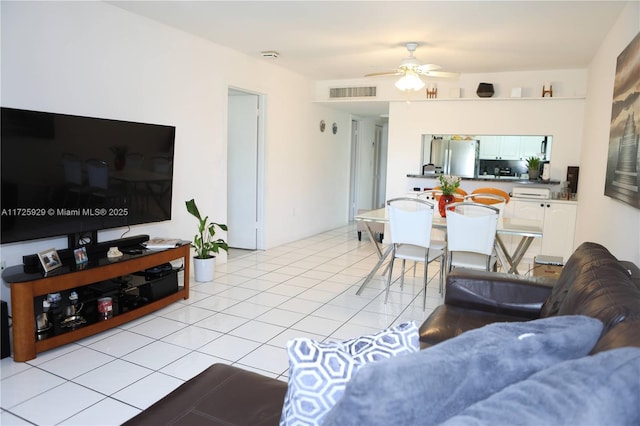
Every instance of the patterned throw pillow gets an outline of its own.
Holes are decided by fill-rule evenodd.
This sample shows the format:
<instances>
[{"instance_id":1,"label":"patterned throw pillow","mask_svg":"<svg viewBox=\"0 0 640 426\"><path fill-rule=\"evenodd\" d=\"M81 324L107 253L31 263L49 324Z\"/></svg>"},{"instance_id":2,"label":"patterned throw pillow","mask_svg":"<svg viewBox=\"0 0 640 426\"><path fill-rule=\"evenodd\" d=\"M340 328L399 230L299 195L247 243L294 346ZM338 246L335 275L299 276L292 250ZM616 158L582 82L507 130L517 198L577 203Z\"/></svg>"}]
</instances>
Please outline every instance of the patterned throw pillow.
<instances>
[{"instance_id":1,"label":"patterned throw pillow","mask_svg":"<svg viewBox=\"0 0 640 426\"><path fill-rule=\"evenodd\" d=\"M343 394L347 383L356 371L365 364L392 357L399 354L415 352L419 350L418 329L414 322L408 322L375 334L351 339L343 342L321 343L304 337L288 341L289 369L288 388L279 425L319 425L330 410Z\"/></svg>"}]
</instances>

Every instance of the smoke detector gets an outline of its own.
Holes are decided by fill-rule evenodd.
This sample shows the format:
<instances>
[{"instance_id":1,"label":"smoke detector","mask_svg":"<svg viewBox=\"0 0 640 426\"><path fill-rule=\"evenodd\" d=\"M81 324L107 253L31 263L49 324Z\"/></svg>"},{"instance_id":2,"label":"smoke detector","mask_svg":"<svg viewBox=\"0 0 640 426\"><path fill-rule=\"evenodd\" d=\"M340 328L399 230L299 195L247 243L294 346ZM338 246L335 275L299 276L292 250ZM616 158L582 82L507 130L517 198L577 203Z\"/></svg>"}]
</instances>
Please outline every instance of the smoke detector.
<instances>
[{"instance_id":1,"label":"smoke detector","mask_svg":"<svg viewBox=\"0 0 640 426\"><path fill-rule=\"evenodd\" d=\"M274 59L278 58L279 54L277 51L270 50L272 51L263 51L262 50L261 55L266 58L270 58Z\"/></svg>"}]
</instances>

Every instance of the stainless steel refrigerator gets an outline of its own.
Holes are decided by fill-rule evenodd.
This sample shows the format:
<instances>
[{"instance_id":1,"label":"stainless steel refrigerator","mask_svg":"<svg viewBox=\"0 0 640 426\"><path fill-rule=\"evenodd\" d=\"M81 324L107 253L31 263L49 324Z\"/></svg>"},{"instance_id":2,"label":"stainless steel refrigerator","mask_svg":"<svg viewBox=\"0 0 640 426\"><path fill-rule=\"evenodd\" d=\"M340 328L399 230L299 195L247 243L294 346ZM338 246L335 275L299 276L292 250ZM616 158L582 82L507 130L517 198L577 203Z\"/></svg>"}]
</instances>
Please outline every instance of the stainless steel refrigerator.
<instances>
[{"instance_id":1,"label":"stainless steel refrigerator","mask_svg":"<svg viewBox=\"0 0 640 426\"><path fill-rule=\"evenodd\" d=\"M433 163L438 171L441 170L443 174L472 178L477 176L479 165L479 140L471 140L437 139L433 138L431 142L431 163Z\"/></svg>"}]
</instances>

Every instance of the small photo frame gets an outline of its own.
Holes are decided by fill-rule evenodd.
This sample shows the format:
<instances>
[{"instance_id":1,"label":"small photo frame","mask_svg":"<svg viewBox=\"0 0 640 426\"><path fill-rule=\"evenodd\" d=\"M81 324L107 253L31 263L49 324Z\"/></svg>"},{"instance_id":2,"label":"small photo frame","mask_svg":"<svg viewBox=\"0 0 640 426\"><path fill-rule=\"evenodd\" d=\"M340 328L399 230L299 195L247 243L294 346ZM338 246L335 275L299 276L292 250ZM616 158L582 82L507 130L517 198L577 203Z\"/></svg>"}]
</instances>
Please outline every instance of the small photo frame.
<instances>
[{"instance_id":1,"label":"small photo frame","mask_svg":"<svg viewBox=\"0 0 640 426\"><path fill-rule=\"evenodd\" d=\"M62 266L62 263L59 256L57 252L54 248L52 248L38 253L38 257L43 268L45 272L49 272L53 270Z\"/></svg>"},{"instance_id":2,"label":"small photo frame","mask_svg":"<svg viewBox=\"0 0 640 426\"><path fill-rule=\"evenodd\" d=\"M80 247L82 248L75 249L74 252L74 257L76 265L80 265L84 264L88 262L88 257L87 252L85 247Z\"/></svg>"}]
</instances>

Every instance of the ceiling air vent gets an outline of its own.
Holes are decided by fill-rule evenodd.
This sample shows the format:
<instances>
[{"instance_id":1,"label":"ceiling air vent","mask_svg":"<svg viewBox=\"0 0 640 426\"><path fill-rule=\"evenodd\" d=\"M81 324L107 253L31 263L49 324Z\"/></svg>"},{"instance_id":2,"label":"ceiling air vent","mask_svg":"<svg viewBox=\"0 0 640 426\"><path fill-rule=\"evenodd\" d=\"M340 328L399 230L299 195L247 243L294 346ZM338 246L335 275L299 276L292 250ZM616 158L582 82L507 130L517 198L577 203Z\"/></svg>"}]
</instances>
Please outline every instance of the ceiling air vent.
<instances>
[{"instance_id":1,"label":"ceiling air vent","mask_svg":"<svg viewBox=\"0 0 640 426\"><path fill-rule=\"evenodd\" d=\"M336 98L342 98L365 97L376 97L376 91L377 87L372 86L370 87L350 87L334 88L330 88L330 93L329 97L333 99Z\"/></svg>"}]
</instances>

